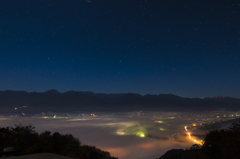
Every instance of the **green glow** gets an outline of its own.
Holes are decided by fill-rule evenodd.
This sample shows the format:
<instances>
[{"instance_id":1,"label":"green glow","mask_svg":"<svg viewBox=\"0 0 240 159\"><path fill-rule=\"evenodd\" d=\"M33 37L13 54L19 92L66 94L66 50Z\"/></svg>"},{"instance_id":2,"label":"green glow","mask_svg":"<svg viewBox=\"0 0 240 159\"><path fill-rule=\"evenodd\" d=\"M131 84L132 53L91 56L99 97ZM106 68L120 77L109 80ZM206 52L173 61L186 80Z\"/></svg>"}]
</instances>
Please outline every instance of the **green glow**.
<instances>
[{"instance_id":1,"label":"green glow","mask_svg":"<svg viewBox=\"0 0 240 159\"><path fill-rule=\"evenodd\" d=\"M141 132L137 133L137 136L142 137L142 138L145 137L145 134Z\"/></svg>"},{"instance_id":2,"label":"green glow","mask_svg":"<svg viewBox=\"0 0 240 159\"><path fill-rule=\"evenodd\" d=\"M161 132L162 131L166 130L164 128L160 128Z\"/></svg>"}]
</instances>

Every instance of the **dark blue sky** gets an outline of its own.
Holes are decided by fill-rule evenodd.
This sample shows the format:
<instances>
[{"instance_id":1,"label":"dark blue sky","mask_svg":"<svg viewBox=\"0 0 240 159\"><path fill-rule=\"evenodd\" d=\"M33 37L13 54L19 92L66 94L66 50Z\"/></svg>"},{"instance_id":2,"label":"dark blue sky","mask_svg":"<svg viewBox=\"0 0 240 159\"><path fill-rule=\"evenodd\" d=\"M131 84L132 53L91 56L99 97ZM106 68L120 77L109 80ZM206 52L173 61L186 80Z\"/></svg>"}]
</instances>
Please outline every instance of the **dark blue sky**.
<instances>
[{"instance_id":1,"label":"dark blue sky","mask_svg":"<svg viewBox=\"0 0 240 159\"><path fill-rule=\"evenodd\" d=\"M240 98L240 3L236 0L217 1L213 0L198 0L194 1L182 0L90 0L0 0L0 90L19 90L43 92L54 88L61 92L72 90L79 91L88 91L108 93L126 93L155 94L170 93L185 97L202 97L223 95Z\"/></svg>"}]
</instances>

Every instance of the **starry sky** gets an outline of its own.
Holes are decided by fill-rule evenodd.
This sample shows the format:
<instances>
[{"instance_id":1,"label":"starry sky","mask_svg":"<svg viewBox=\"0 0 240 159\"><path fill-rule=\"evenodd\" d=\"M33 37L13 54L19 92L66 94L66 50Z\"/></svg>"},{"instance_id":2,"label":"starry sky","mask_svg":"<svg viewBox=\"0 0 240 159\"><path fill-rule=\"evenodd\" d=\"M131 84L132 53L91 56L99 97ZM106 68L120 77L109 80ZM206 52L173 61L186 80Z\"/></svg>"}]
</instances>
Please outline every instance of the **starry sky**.
<instances>
[{"instance_id":1,"label":"starry sky","mask_svg":"<svg viewBox=\"0 0 240 159\"><path fill-rule=\"evenodd\" d=\"M89 91L107 93L119 93L160 94L170 93L184 97L230 96L240 98L240 3L236 0L223 0L219 1L211 0L118 0L0 0L0 90L22 90L30 92L35 91L42 92L53 89L63 92L72 90L79 91Z\"/></svg>"}]
</instances>

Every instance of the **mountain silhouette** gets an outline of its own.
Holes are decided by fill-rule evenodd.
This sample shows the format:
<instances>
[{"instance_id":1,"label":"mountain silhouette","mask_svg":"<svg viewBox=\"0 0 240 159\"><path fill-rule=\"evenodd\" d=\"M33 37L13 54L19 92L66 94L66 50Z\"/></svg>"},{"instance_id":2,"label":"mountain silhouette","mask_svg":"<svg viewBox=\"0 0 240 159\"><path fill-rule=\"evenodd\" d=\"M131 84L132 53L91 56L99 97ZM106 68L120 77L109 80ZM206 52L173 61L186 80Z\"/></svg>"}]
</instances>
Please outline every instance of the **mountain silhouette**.
<instances>
[{"instance_id":1,"label":"mountain silhouette","mask_svg":"<svg viewBox=\"0 0 240 159\"><path fill-rule=\"evenodd\" d=\"M38 92L14 91L7 90L5 91L0 91L0 108L6 108L13 109L17 107L21 107L27 105L29 110L53 111L54 110L67 110L90 111L132 111L136 110L153 111L196 111L219 110L240 110L240 99L236 98L220 96L216 97L198 98L184 98L171 94L166 94L152 95L148 94L143 96L139 94L133 93L124 93L112 94L98 93L78 91L70 91L61 93L56 90L52 89L42 93Z\"/></svg>"}]
</instances>

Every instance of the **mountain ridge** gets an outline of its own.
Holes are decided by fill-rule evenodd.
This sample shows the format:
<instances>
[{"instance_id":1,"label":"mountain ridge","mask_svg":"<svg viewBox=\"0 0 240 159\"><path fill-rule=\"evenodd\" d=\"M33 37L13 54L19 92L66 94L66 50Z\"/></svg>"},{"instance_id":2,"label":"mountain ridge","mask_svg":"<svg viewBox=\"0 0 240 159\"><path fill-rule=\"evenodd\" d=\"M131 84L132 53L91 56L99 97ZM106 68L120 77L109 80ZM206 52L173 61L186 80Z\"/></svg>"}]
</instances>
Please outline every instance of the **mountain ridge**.
<instances>
[{"instance_id":1,"label":"mountain ridge","mask_svg":"<svg viewBox=\"0 0 240 159\"><path fill-rule=\"evenodd\" d=\"M227 97L223 96L200 98L190 98L177 96L173 94L167 94L149 95L151 94L142 95L135 93L112 93L108 94L104 93L96 93L88 91L69 91L61 93L54 89L43 92L36 92L16 91L8 90L4 91L0 91L0 107L6 107L11 108L16 107L20 107L24 105L29 105L29 107L33 109L36 108L43 110L60 109L64 110L68 109L73 110L80 110L87 111L85 110L108 111L130 111L135 110L158 111L183 111L206 110L217 110L221 109L230 110L240 110L240 98Z\"/></svg>"}]
</instances>

